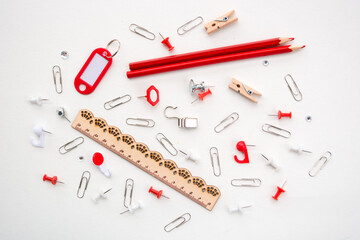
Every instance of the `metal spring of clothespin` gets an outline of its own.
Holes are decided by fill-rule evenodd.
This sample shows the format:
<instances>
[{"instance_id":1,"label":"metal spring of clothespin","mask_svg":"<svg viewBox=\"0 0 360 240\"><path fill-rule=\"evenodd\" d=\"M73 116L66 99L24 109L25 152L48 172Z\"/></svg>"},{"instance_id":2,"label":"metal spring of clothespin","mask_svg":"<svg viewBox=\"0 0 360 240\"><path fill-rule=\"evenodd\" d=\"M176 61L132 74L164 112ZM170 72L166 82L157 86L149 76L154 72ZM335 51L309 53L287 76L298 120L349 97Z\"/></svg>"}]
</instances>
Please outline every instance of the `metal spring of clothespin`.
<instances>
[{"instance_id":1,"label":"metal spring of clothespin","mask_svg":"<svg viewBox=\"0 0 360 240\"><path fill-rule=\"evenodd\" d=\"M164 112L163 112L166 118L171 119L177 119L179 129L180 128L197 128L198 124L198 119L196 118L191 118L187 117L183 118L175 117L171 117L167 116L166 111L168 108L177 109L177 107L169 106L168 106L164 109Z\"/></svg>"}]
</instances>

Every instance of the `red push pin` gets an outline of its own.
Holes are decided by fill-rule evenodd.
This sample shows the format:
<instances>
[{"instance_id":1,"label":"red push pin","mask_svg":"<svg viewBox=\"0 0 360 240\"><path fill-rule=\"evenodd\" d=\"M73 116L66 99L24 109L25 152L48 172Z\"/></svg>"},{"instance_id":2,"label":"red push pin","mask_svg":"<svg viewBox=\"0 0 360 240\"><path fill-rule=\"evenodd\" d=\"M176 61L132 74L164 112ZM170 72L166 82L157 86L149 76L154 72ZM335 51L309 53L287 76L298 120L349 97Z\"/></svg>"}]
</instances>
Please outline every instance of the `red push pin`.
<instances>
[{"instance_id":1,"label":"red push pin","mask_svg":"<svg viewBox=\"0 0 360 240\"><path fill-rule=\"evenodd\" d=\"M243 160L238 159L237 155L234 155L234 158L237 163L249 163L249 159L248 155L247 146L256 146L254 145L246 145L244 141L239 141L236 146L237 150L244 153L244 157L245 156Z\"/></svg>"},{"instance_id":2,"label":"red push pin","mask_svg":"<svg viewBox=\"0 0 360 240\"><path fill-rule=\"evenodd\" d=\"M156 195L158 199L162 196L168 199L170 199L170 198L164 195L162 190L158 191L154 189L153 189L152 185L149 190L149 192L150 192Z\"/></svg>"},{"instance_id":3,"label":"red push pin","mask_svg":"<svg viewBox=\"0 0 360 240\"><path fill-rule=\"evenodd\" d=\"M277 115L268 115L271 116L277 116L279 120L280 119L283 117L289 117L291 120L292 114L291 112L287 113L283 113L279 110Z\"/></svg>"},{"instance_id":4,"label":"red push pin","mask_svg":"<svg viewBox=\"0 0 360 240\"><path fill-rule=\"evenodd\" d=\"M164 39L164 38L161 34L160 32L159 34L163 40L164 41L160 42L168 47L168 51L172 51L174 48L175 47L171 45L169 41L169 37L168 37Z\"/></svg>"},{"instance_id":5,"label":"red push pin","mask_svg":"<svg viewBox=\"0 0 360 240\"><path fill-rule=\"evenodd\" d=\"M146 91L146 96L141 96L137 98L140 98L145 97L149 103L153 106L155 106L159 101L159 91L155 86L151 85ZM151 93L153 90L156 94L156 99L153 101L151 97Z\"/></svg>"},{"instance_id":6,"label":"red push pin","mask_svg":"<svg viewBox=\"0 0 360 240\"><path fill-rule=\"evenodd\" d=\"M202 99L206 98L204 97L210 94L211 94L213 93L209 90L211 89L207 89L205 92L199 93L198 94L199 97L197 98L192 102L191 103L191 104L200 99L202 101L204 100Z\"/></svg>"},{"instance_id":7,"label":"red push pin","mask_svg":"<svg viewBox=\"0 0 360 240\"><path fill-rule=\"evenodd\" d=\"M64 184L64 182L58 181L57 176L51 177L49 177L45 174L44 173L43 180L44 181L50 181L54 186L57 182L60 183Z\"/></svg>"},{"instance_id":8,"label":"red push pin","mask_svg":"<svg viewBox=\"0 0 360 240\"><path fill-rule=\"evenodd\" d=\"M283 188L287 181L286 179L285 179L282 185L280 186L282 187L277 186L277 191L275 195L271 197L274 198L272 199L278 200L278 198L280 195L281 194L286 191L283 189Z\"/></svg>"}]
</instances>

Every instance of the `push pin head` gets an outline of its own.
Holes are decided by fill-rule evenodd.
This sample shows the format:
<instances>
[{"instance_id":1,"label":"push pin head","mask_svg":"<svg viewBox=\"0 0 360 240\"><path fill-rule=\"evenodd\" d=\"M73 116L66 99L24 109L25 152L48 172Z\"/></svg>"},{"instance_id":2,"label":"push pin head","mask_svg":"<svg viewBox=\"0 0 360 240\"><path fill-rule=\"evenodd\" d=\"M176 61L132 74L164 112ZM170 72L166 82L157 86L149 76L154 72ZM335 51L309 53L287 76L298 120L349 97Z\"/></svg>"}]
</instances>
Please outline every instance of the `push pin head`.
<instances>
[{"instance_id":1,"label":"push pin head","mask_svg":"<svg viewBox=\"0 0 360 240\"><path fill-rule=\"evenodd\" d=\"M166 199L170 199L170 198L164 195L162 190L158 191L154 189L153 189L152 185L149 190L149 193L152 193L156 195L158 199L162 196L163 197L168 198Z\"/></svg>"},{"instance_id":2,"label":"push pin head","mask_svg":"<svg viewBox=\"0 0 360 240\"><path fill-rule=\"evenodd\" d=\"M44 181L50 181L54 186L57 182L60 183L64 184L64 182L58 181L57 176L51 177L49 177L45 174L44 173L43 180Z\"/></svg>"},{"instance_id":3,"label":"push pin head","mask_svg":"<svg viewBox=\"0 0 360 240\"><path fill-rule=\"evenodd\" d=\"M160 32L159 34L163 40L161 43L168 47L168 51L172 51L174 49L174 45L173 47L169 41L169 37L168 37L164 39L164 38L161 34Z\"/></svg>"},{"instance_id":4,"label":"push pin head","mask_svg":"<svg viewBox=\"0 0 360 240\"><path fill-rule=\"evenodd\" d=\"M153 106L155 106L159 101L159 91L155 86L151 85L147 90L146 92L146 96L141 96L137 98L141 98L145 97L149 103ZM151 97L151 93L154 92L155 92L156 96L156 98L154 101Z\"/></svg>"},{"instance_id":5,"label":"push pin head","mask_svg":"<svg viewBox=\"0 0 360 240\"><path fill-rule=\"evenodd\" d=\"M138 203L131 204L128 206L128 210L122 212L119 214L123 214L127 212L133 213L137 210L143 208L144 205L143 204L141 201L136 202Z\"/></svg>"},{"instance_id":6,"label":"push pin head","mask_svg":"<svg viewBox=\"0 0 360 240\"><path fill-rule=\"evenodd\" d=\"M192 102L191 103L191 104L200 99L202 102L203 100L207 95L211 94L213 93L209 90L211 89L207 89L207 91L200 93L198 93L198 98L197 98Z\"/></svg>"},{"instance_id":7,"label":"push pin head","mask_svg":"<svg viewBox=\"0 0 360 240\"><path fill-rule=\"evenodd\" d=\"M110 177L111 175L111 174L110 170L105 168L103 164L104 160L104 158L102 154L98 152L97 152L93 154L93 158L92 159L94 164L99 167L100 171L107 177Z\"/></svg>"},{"instance_id":8,"label":"push pin head","mask_svg":"<svg viewBox=\"0 0 360 240\"><path fill-rule=\"evenodd\" d=\"M311 153L313 152L303 149L302 147L298 145L289 144L289 147L291 151L296 153L300 154L304 152L307 153Z\"/></svg>"},{"instance_id":9,"label":"push pin head","mask_svg":"<svg viewBox=\"0 0 360 240\"><path fill-rule=\"evenodd\" d=\"M279 110L277 115L268 115L271 116L277 116L279 120L283 117L289 117L291 120L292 114L291 112L287 113L283 113Z\"/></svg>"},{"instance_id":10,"label":"push pin head","mask_svg":"<svg viewBox=\"0 0 360 240\"><path fill-rule=\"evenodd\" d=\"M61 117L63 117L68 121L71 123L69 119L66 117L65 110L63 107L59 107L57 110L57 114Z\"/></svg>"},{"instance_id":11,"label":"push pin head","mask_svg":"<svg viewBox=\"0 0 360 240\"><path fill-rule=\"evenodd\" d=\"M246 208L251 207L251 205L243 205L239 203L231 205L228 206L228 208L230 213L239 212L239 213L243 213L243 209Z\"/></svg>"},{"instance_id":12,"label":"push pin head","mask_svg":"<svg viewBox=\"0 0 360 240\"><path fill-rule=\"evenodd\" d=\"M261 154L266 161L268 163L265 163L275 169L275 171L279 171L280 167L272 158L269 158L265 156L262 154Z\"/></svg>"},{"instance_id":13,"label":"push pin head","mask_svg":"<svg viewBox=\"0 0 360 240\"><path fill-rule=\"evenodd\" d=\"M43 101L47 101L48 99L46 98L36 97L34 98L30 98L28 99L30 103L34 104L38 104L36 105L41 106L43 102Z\"/></svg>"},{"instance_id":14,"label":"push pin head","mask_svg":"<svg viewBox=\"0 0 360 240\"><path fill-rule=\"evenodd\" d=\"M285 179L282 184L281 187L277 186L277 191L275 195L271 197L274 198L272 199L278 200L278 197L284 192L286 191L283 189L283 188L287 181L286 179Z\"/></svg>"}]
</instances>

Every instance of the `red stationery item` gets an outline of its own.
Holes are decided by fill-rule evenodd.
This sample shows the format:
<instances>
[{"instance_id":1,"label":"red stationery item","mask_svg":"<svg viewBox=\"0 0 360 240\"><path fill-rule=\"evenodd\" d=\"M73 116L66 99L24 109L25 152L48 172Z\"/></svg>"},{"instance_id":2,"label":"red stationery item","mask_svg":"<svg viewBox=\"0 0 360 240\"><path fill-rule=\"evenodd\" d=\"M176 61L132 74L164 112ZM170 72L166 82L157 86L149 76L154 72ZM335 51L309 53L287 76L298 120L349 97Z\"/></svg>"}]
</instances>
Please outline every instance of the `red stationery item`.
<instances>
[{"instance_id":1,"label":"red stationery item","mask_svg":"<svg viewBox=\"0 0 360 240\"><path fill-rule=\"evenodd\" d=\"M202 59L194 60L167 65L144 69L132 71L127 71L127 77L131 78L149 75L159 73L171 71L200 66L218 63L231 61L244 59L272 55L286 53L294 51L305 47L305 45L300 46L289 45L285 46L281 46L272 48L256 50L247 52L244 52L213 57Z\"/></svg>"},{"instance_id":2,"label":"red stationery item","mask_svg":"<svg viewBox=\"0 0 360 240\"><path fill-rule=\"evenodd\" d=\"M159 91L155 86L151 85L146 91L146 96L141 96L137 98L139 98L146 97L147 101L153 106L155 106L159 101ZM151 93L153 90L156 94L156 98L154 102L151 98Z\"/></svg>"},{"instance_id":3,"label":"red stationery item","mask_svg":"<svg viewBox=\"0 0 360 240\"><path fill-rule=\"evenodd\" d=\"M277 115L268 115L271 116L277 116L279 120L283 117L289 117L291 120L292 114L292 112L286 113L284 113L279 110Z\"/></svg>"},{"instance_id":4,"label":"red stationery item","mask_svg":"<svg viewBox=\"0 0 360 240\"><path fill-rule=\"evenodd\" d=\"M237 163L249 163L249 159L248 154L247 147L244 141L239 141L236 146L237 150L244 153L245 156L243 160L239 160L237 156L238 155L234 155L234 158Z\"/></svg>"},{"instance_id":5,"label":"red stationery item","mask_svg":"<svg viewBox=\"0 0 360 240\"><path fill-rule=\"evenodd\" d=\"M236 53L249 51L261 49L278 46L288 42L294 40L294 38L289 38L276 38L253 42L240 44L229 46L210 49L188 53L181 54L164 57L147 60L130 63L129 67L132 71L141 69L154 67L163 65L167 65L192 60L200 59Z\"/></svg>"},{"instance_id":6,"label":"red stationery item","mask_svg":"<svg viewBox=\"0 0 360 240\"><path fill-rule=\"evenodd\" d=\"M50 177L45 174L44 173L43 180L44 181L50 181L54 186L58 181L58 183L62 183L63 185L63 182L59 181L58 180L57 176L51 177Z\"/></svg>"}]
</instances>

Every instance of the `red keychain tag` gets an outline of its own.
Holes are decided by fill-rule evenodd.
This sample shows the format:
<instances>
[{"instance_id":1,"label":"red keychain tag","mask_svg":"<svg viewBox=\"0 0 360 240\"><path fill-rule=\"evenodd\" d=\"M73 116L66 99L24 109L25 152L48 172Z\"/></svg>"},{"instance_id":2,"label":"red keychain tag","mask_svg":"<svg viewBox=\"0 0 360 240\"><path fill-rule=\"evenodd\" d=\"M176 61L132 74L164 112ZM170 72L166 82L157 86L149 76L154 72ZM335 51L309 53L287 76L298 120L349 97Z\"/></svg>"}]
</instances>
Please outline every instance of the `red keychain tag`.
<instances>
[{"instance_id":1,"label":"red keychain tag","mask_svg":"<svg viewBox=\"0 0 360 240\"><path fill-rule=\"evenodd\" d=\"M107 48L98 48L93 51L77 75L74 82L75 87L78 92L86 95L92 93L100 82L110 67L112 63L112 59L117 53L120 47L120 42L115 39L108 43ZM118 42L119 46L117 50L113 55L107 49L114 41Z\"/></svg>"}]
</instances>

